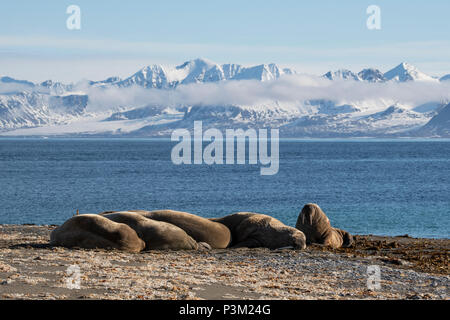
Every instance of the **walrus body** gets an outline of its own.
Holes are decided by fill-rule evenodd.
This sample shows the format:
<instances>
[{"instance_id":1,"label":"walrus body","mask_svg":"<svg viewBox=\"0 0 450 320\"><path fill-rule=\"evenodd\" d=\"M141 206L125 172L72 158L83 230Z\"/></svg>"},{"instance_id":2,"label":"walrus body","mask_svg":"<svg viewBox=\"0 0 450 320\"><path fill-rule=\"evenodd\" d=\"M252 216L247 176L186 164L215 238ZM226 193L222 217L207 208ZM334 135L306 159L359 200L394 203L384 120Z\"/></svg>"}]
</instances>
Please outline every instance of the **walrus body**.
<instances>
[{"instance_id":1,"label":"walrus body","mask_svg":"<svg viewBox=\"0 0 450 320\"><path fill-rule=\"evenodd\" d=\"M226 248L230 244L231 238L230 230L224 225L196 215L184 212L168 210L149 211L133 210L132 212L137 213L147 218L154 220L166 222L174 225L182 229L190 236L198 242L204 242L208 244L213 248Z\"/></svg>"},{"instance_id":2,"label":"walrus body","mask_svg":"<svg viewBox=\"0 0 450 320\"><path fill-rule=\"evenodd\" d=\"M132 228L145 243L145 250L151 250L167 249L174 250L196 250L198 247L198 243L183 230L175 225L161 221L149 219L135 212L127 212L118 212L103 214L102 217L104 217L115 222L125 224Z\"/></svg>"},{"instance_id":3,"label":"walrus body","mask_svg":"<svg viewBox=\"0 0 450 320\"><path fill-rule=\"evenodd\" d=\"M91 249L95 248L116 249L132 252L138 252L145 248L145 243L140 239L135 231L126 224L117 223L106 218L95 214L85 214L72 217L59 227L54 230L50 236L50 244L55 246L76 247Z\"/></svg>"},{"instance_id":4,"label":"walrus body","mask_svg":"<svg viewBox=\"0 0 450 320\"><path fill-rule=\"evenodd\" d=\"M232 235L232 240L231 247L235 248L242 247L254 248L259 247L263 247L273 249L284 247L294 247L294 249L306 249L306 239L304 234L300 231L294 228L285 225L278 220L267 215L248 212L240 212L220 218L209 219L212 221L226 225L230 230Z\"/></svg>"},{"instance_id":5,"label":"walrus body","mask_svg":"<svg viewBox=\"0 0 450 320\"><path fill-rule=\"evenodd\" d=\"M326 215L317 204L306 204L303 208L297 220L296 228L304 233L308 244L315 243L321 244L335 248L346 247L350 246L353 242L353 238L347 231L335 228L332 227L328 218Z\"/></svg>"}]
</instances>

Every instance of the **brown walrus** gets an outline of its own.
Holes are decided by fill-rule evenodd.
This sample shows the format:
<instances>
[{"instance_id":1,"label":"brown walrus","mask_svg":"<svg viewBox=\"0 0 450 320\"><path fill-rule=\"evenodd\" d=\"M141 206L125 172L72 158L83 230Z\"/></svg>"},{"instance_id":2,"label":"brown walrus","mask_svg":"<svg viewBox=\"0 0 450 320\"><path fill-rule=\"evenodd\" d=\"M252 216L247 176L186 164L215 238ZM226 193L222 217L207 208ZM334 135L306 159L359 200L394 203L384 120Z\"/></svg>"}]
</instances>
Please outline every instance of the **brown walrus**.
<instances>
[{"instance_id":1,"label":"brown walrus","mask_svg":"<svg viewBox=\"0 0 450 320\"><path fill-rule=\"evenodd\" d=\"M125 224L132 228L145 243L145 250L152 250L165 249L176 250L194 250L198 249L198 243L183 230L175 225L161 221L149 219L135 212L130 212L124 211L122 212L118 212L103 214L102 216L115 222Z\"/></svg>"},{"instance_id":2,"label":"brown walrus","mask_svg":"<svg viewBox=\"0 0 450 320\"><path fill-rule=\"evenodd\" d=\"M220 218L214 218L209 220L223 224L230 229L232 236L232 240L231 247L235 248L242 247L254 248L259 247L274 249L285 247L292 247L295 249L306 249L306 239L304 234L295 228L284 225L281 221L267 215L248 212L240 212Z\"/></svg>"},{"instance_id":3,"label":"brown walrus","mask_svg":"<svg viewBox=\"0 0 450 320\"><path fill-rule=\"evenodd\" d=\"M297 219L296 228L304 233L308 244L315 243L322 244L333 248L348 247L352 245L353 241L353 237L346 231L332 227L328 218L318 205L310 203L304 206Z\"/></svg>"},{"instance_id":4,"label":"brown walrus","mask_svg":"<svg viewBox=\"0 0 450 320\"><path fill-rule=\"evenodd\" d=\"M204 242L208 244L213 248L217 248L219 249L228 247L231 240L231 234L229 229L224 225L190 213L170 210L145 211L141 210L132 210L129 212L135 212L147 218L159 221L163 221L174 225L184 230L184 231L198 242Z\"/></svg>"},{"instance_id":5,"label":"brown walrus","mask_svg":"<svg viewBox=\"0 0 450 320\"><path fill-rule=\"evenodd\" d=\"M84 214L75 216L66 221L64 224L53 230L50 236L50 244L55 246L76 247L91 249L95 248L116 249L132 252L139 252L145 247L145 243L140 239L135 231L126 224L118 223L104 217L94 214Z\"/></svg>"}]
</instances>

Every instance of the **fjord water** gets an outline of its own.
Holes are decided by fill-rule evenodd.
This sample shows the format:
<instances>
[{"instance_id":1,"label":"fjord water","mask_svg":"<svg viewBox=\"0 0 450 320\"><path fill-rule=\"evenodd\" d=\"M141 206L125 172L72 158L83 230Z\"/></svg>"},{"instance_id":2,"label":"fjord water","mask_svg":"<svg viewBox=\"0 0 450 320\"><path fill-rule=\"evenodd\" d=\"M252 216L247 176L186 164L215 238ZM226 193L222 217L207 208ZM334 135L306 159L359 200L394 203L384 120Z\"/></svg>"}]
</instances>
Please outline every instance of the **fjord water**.
<instances>
[{"instance_id":1,"label":"fjord water","mask_svg":"<svg viewBox=\"0 0 450 320\"><path fill-rule=\"evenodd\" d=\"M305 203L317 202L327 214L333 225L357 234L400 235L407 234L418 237L448 238L450 231L450 140L419 141L341 140L293 140L280 142L280 166L278 174L271 176L260 176L260 165L175 165L170 161L171 149L176 143L169 140L117 139L0 139L0 224L61 224L78 210L82 213L96 213L109 210L143 209L147 210L170 209L187 211L206 217L220 216L239 211L252 211L272 215L287 224L294 226L299 212Z\"/></svg>"}]
</instances>

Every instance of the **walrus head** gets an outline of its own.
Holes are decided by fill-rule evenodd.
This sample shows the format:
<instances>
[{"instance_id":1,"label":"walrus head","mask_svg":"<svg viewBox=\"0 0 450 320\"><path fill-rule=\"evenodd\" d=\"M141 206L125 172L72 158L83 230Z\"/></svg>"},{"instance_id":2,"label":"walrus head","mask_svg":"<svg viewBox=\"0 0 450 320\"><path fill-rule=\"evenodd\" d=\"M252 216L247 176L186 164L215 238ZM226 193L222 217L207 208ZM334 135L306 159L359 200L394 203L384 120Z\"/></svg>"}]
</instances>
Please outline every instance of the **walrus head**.
<instances>
[{"instance_id":1,"label":"walrus head","mask_svg":"<svg viewBox=\"0 0 450 320\"><path fill-rule=\"evenodd\" d=\"M306 249L306 238L303 232L297 230L295 230L299 232L295 232L292 236L293 242L293 248L296 249L302 250Z\"/></svg>"},{"instance_id":2,"label":"walrus head","mask_svg":"<svg viewBox=\"0 0 450 320\"><path fill-rule=\"evenodd\" d=\"M317 204L308 204L303 207L296 224L296 228L305 234L308 244L315 243L321 244L335 248L352 246L353 238L347 231L335 228L332 227L329 220L325 214Z\"/></svg>"},{"instance_id":3,"label":"walrus head","mask_svg":"<svg viewBox=\"0 0 450 320\"><path fill-rule=\"evenodd\" d=\"M304 233L307 239L308 243L316 242L318 239L323 238L324 235L328 233L331 228L331 225L328 218L325 214L317 204L309 203L304 206L299 216L296 224L296 228Z\"/></svg>"},{"instance_id":4,"label":"walrus head","mask_svg":"<svg viewBox=\"0 0 450 320\"><path fill-rule=\"evenodd\" d=\"M329 219L317 204L309 203L304 206L301 212L300 217L303 225L309 225L315 227L325 225L330 225Z\"/></svg>"}]
</instances>

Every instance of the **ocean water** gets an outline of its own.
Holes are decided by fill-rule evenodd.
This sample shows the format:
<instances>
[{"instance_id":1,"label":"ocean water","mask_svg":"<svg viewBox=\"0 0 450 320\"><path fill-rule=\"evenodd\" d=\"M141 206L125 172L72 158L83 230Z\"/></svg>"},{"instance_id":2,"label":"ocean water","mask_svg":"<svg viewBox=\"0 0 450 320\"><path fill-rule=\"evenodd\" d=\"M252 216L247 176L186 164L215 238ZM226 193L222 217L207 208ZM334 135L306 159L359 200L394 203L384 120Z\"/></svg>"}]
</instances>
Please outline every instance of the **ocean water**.
<instances>
[{"instance_id":1,"label":"ocean water","mask_svg":"<svg viewBox=\"0 0 450 320\"><path fill-rule=\"evenodd\" d=\"M398 235L407 234L418 237L448 238L450 231L450 140L419 141L343 140L284 140L280 142L280 165L278 174L271 176L260 176L260 165L175 165L170 161L171 149L176 143L169 140L130 139L0 139L0 224L61 224L78 210L82 213L96 213L108 210L146 209L170 209L186 211L206 217L217 217L239 211L249 211L269 214L294 227L298 215L304 204L311 202L318 203L331 220L332 225L356 234Z\"/></svg>"}]
</instances>

